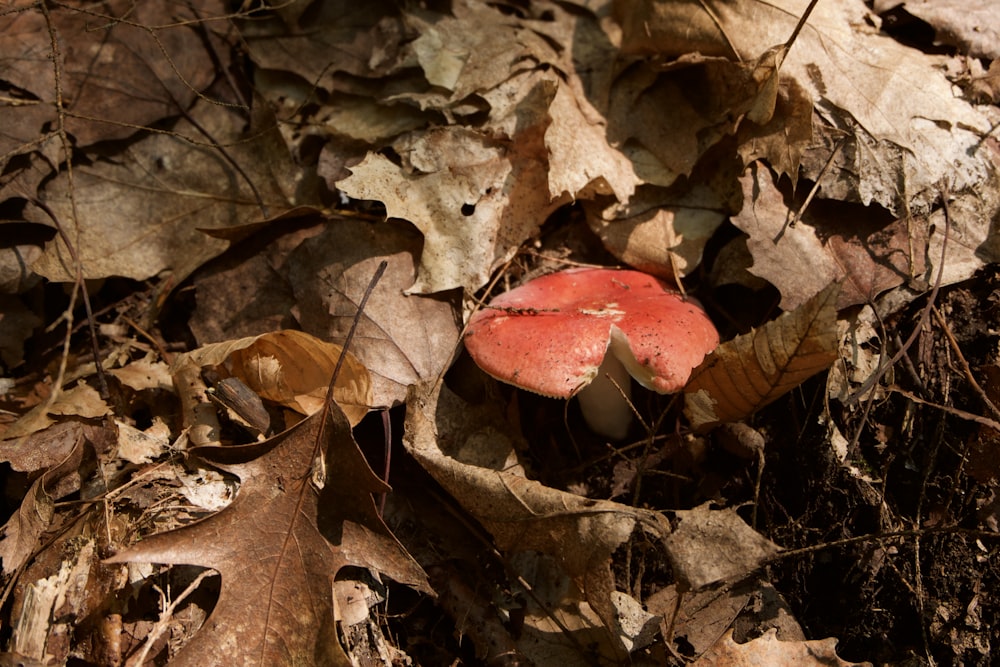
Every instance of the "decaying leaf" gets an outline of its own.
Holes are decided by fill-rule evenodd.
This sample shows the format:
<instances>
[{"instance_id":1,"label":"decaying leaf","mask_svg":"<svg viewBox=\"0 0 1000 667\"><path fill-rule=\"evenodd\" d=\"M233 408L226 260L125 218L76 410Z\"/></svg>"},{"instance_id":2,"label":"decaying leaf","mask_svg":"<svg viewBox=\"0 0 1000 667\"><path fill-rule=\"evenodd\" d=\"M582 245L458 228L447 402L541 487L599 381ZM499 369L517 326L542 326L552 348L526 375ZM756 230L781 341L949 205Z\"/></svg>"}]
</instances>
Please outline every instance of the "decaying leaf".
<instances>
[{"instance_id":1,"label":"decaying leaf","mask_svg":"<svg viewBox=\"0 0 1000 667\"><path fill-rule=\"evenodd\" d=\"M604 660L618 660L641 640L641 627L629 634L622 625L627 603L612 604L616 587L609 568L612 553L628 540L636 528L641 528L653 541L660 541L677 574L691 589L747 574L778 548L752 530L731 510L711 511L706 508L677 512L681 531L671 535L669 521L663 514L608 501L594 500L554 489L525 478L523 471L512 462L511 441L498 425L502 420L489 418L482 409L468 405L446 388L429 395L416 388L413 392L407 417L404 443L417 460L491 533L499 549L508 555L536 551L551 560L528 559L532 566L545 574L539 580L546 586L562 587L552 600L553 608L561 608L557 601L576 609L574 619L561 618L584 637L594 638L595 617L605 628L601 645ZM535 655L537 644L517 643L527 655ZM535 623L536 630L550 625L539 611ZM558 583L560 576L569 577L563 584Z\"/></svg>"},{"instance_id":2,"label":"decaying leaf","mask_svg":"<svg viewBox=\"0 0 1000 667\"><path fill-rule=\"evenodd\" d=\"M748 235L747 246L754 260L749 272L772 283L782 294L781 308L792 311L834 281L844 281L836 303L837 310L853 305L870 303L881 293L924 274L926 266L924 250L927 243L926 224L923 219L893 220L877 207L862 208L851 204L836 206L814 202L797 224L791 224L795 214L779 188L774 175L762 162L753 164L741 178L745 203L743 210L732 218L732 223Z\"/></svg>"},{"instance_id":3,"label":"decaying leaf","mask_svg":"<svg viewBox=\"0 0 1000 667\"><path fill-rule=\"evenodd\" d=\"M79 490L81 479L79 470L84 450L84 439L78 430L71 447L58 464L49 469L34 481L21 503L20 507L3 527L0 539L0 556L3 571L9 575L22 566L37 547L40 536L48 529L54 515L54 502L69 493ZM30 444L22 441L21 445Z\"/></svg>"},{"instance_id":4,"label":"decaying leaf","mask_svg":"<svg viewBox=\"0 0 1000 667\"><path fill-rule=\"evenodd\" d=\"M575 197L586 192L586 188L596 181L612 192L619 201L625 202L630 200L637 186L642 182L636 174L631 160L617 148L610 145L607 139L607 121L593 108L591 102L571 93L565 86L560 86L549 109L552 121L545 134L545 144L550 153L549 184L550 193L554 199L567 194Z\"/></svg>"},{"instance_id":5,"label":"decaying leaf","mask_svg":"<svg viewBox=\"0 0 1000 667\"><path fill-rule=\"evenodd\" d=\"M685 389L685 411L694 427L704 429L720 423L740 420L796 387L813 375L829 367L835 360L838 348L838 334L835 305L840 286L834 283L795 310L787 313L755 330L720 345L692 374L692 378Z\"/></svg>"},{"instance_id":6,"label":"decaying leaf","mask_svg":"<svg viewBox=\"0 0 1000 667\"><path fill-rule=\"evenodd\" d=\"M724 204L707 188L697 187L681 193L664 192L660 189L642 189L626 205L616 203L603 208L592 205L586 208L588 224L601 239L608 251L629 265L641 271L676 281L689 274L700 264L705 245L725 219Z\"/></svg>"},{"instance_id":7,"label":"decaying leaf","mask_svg":"<svg viewBox=\"0 0 1000 667\"><path fill-rule=\"evenodd\" d=\"M485 419L444 387L439 394L426 394L416 387L412 394L405 427L404 444L414 456L493 536L501 550L512 552L535 551L550 555L558 569L573 585L564 592L571 598L574 589L606 628L614 628L615 611L610 596L615 589L610 566L610 555L630 537L637 524L648 525L650 530L669 531L662 519L654 513L608 501L593 500L553 489L527 479L504 461L512 457L509 440ZM622 642L604 630L601 651L605 661L620 660L625 653ZM485 462L483 447L497 450L488 468L459 461L473 455L481 464ZM580 620L576 628L593 639L593 623ZM550 573L541 580L550 582L554 575ZM500 453L507 448L508 458ZM440 448L444 442L448 453Z\"/></svg>"},{"instance_id":8,"label":"decaying leaf","mask_svg":"<svg viewBox=\"0 0 1000 667\"><path fill-rule=\"evenodd\" d=\"M287 259L287 278L296 299L287 306L305 330L325 340L343 341L350 327L359 303L380 260L384 258L388 263L385 273L372 293L361 316L351 350L368 370L372 380L372 406L390 406L402 403L406 398L408 386L440 376L452 359L458 340L460 325L455 314L454 295L405 294L413 285L421 243L420 236L410 225L394 221L376 224L347 220L338 220L330 223L317 235L301 243Z\"/></svg>"},{"instance_id":9,"label":"decaying leaf","mask_svg":"<svg viewBox=\"0 0 1000 667\"><path fill-rule=\"evenodd\" d=\"M692 664L697 667L754 667L760 665L771 667L859 667L866 666L870 667L871 663L858 663L842 661L836 654L837 639L833 638L808 641L782 641L777 638L777 630L770 630L762 636L744 644L736 644L732 637L732 631L728 632L717 644Z\"/></svg>"},{"instance_id":10,"label":"decaying leaf","mask_svg":"<svg viewBox=\"0 0 1000 667\"><path fill-rule=\"evenodd\" d=\"M57 216L68 238L75 239L75 254L83 266L86 279L121 275L143 281L169 268L180 282L202 263L226 250L229 243L210 236L202 230L235 226L266 217L269 209L283 210L296 200L295 168L277 131L252 131L245 135L240 131L247 119L231 108L201 102L189 112L190 121L178 121L171 134L152 134L135 142L115 161L96 161L75 170L72 185L65 172L45 184L40 195L46 209L28 208L27 219L51 223L49 216ZM45 246L45 252L31 268L52 281L71 281L75 279L74 259L59 235ZM204 146L202 130L227 148L240 170L222 158L212 145Z\"/></svg>"},{"instance_id":11,"label":"decaying leaf","mask_svg":"<svg viewBox=\"0 0 1000 667\"><path fill-rule=\"evenodd\" d=\"M333 405L322 445L326 463L326 482L319 492L313 484L314 453L322 421L317 414L264 443L244 446L195 448L191 453L241 478L241 486L233 503L223 511L181 529L149 537L110 558L107 562L122 563L132 561L200 565L218 570L222 578L220 598L207 622L170 664L177 665L234 664L252 665L303 664L331 666L351 664L337 641L334 622L333 581L338 571L348 565L363 567L429 593L425 575L383 524L370 494L388 491L388 487L373 474L353 439L347 418Z\"/></svg>"},{"instance_id":12,"label":"decaying leaf","mask_svg":"<svg viewBox=\"0 0 1000 667\"><path fill-rule=\"evenodd\" d=\"M875 0L872 10L881 13L901 5L908 13L925 21L934 28L937 43L955 46L963 53L975 57L996 62L1000 57L1000 21L991 0Z\"/></svg>"},{"instance_id":13,"label":"decaying leaf","mask_svg":"<svg viewBox=\"0 0 1000 667\"><path fill-rule=\"evenodd\" d=\"M331 379L342 350L341 346L325 342L301 331L284 330L268 334L208 345L180 356L174 363L178 366L189 363L202 367L221 367L229 375L238 378L263 398L273 401L305 415L313 414L321 408ZM356 425L367 412L372 402L370 377L364 366L349 352L340 371L334 391L334 399L348 415L352 425Z\"/></svg>"},{"instance_id":14,"label":"decaying leaf","mask_svg":"<svg viewBox=\"0 0 1000 667\"><path fill-rule=\"evenodd\" d=\"M732 509L713 510L706 504L691 510L674 510L678 524L665 541L675 575L684 590L697 590L716 582L743 576L777 553L780 548L749 527Z\"/></svg>"},{"instance_id":15,"label":"decaying leaf","mask_svg":"<svg viewBox=\"0 0 1000 667\"><path fill-rule=\"evenodd\" d=\"M351 176L336 185L351 197L384 202L389 217L410 221L424 233L425 240L416 282L409 291L416 293L436 292L461 287L473 291L487 282L491 271L510 256L522 242L531 236L555 207L550 201L543 170L544 149L540 141L540 127L533 132L539 136L535 143L500 141L483 131L454 127L401 138L393 147L405 161L402 168L378 153L370 153L361 164L351 168ZM530 107L533 101L528 97L522 103Z\"/></svg>"},{"instance_id":16,"label":"decaying leaf","mask_svg":"<svg viewBox=\"0 0 1000 667\"><path fill-rule=\"evenodd\" d=\"M53 8L49 16L55 34L62 44L63 70L60 90L72 112L66 118L66 129L80 145L88 146L98 141L124 139L134 134L139 127L152 124L187 107L215 76L212 58L228 58L228 49L218 47L218 34L200 30L195 19L200 12L223 13L222 4L211 0L197 10L150 5L139 8L118 0L102 5L100 28L95 25L95 15L67 6ZM3 80L30 93L43 104L11 105L7 109L30 113L34 109L55 107L56 88L52 63L32 47L33 40L40 36L47 40L46 14L36 8L13 12L0 37L0 51L8 54L3 71ZM172 24L170 28L152 32L144 25ZM128 16L126 21L115 20L115 16ZM40 124L33 128L37 134L42 128ZM8 121L4 129L17 125Z\"/></svg>"},{"instance_id":17,"label":"decaying leaf","mask_svg":"<svg viewBox=\"0 0 1000 667\"><path fill-rule=\"evenodd\" d=\"M112 375L125 385L137 391L149 389L159 389L169 391L174 389L169 370L169 365L162 361L156 361L148 357L140 360L128 363L120 368L109 369L108 373Z\"/></svg>"},{"instance_id":18,"label":"decaying leaf","mask_svg":"<svg viewBox=\"0 0 1000 667\"><path fill-rule=\"evenodd\" d=\"M61 392L51 401L44 402L22 416L2 433L3 440L13 440L42 430L55 423L57 415L87 418L100 418L112 412L96 389L83 382L79 382L76 386Z\"/></svg>"},{"instance_id":19,"label":"decaying leaf","mask_svg":"<svg viewBox=\"0 0 1000 667\"><path fill-rule=\"evenodd\" d=\"M822 122L820 130L849 138L831 168L820 176L831 150L804 159L805 175L820 182L824 196L864 203L876 202L898 215L926 213L938 195L938 184L945 179L955 191L975 191L991 171L989 154L977 148L991 125L985 116L955 95L936 57L916 52L875 31L856 28L865 24L869 9L859 0L818 4L781 64L780 76L793 78L809 95ZM680 57L692 51L752 63L774 46L786 43L808 4L807 0L782 0L766 3L755 0L743 0L711 6L695 1L666 3L652 1L623 4L623 50Z\"/></svg>"},{"instance_id":20,"label":"decaying leaf","mask_svg":"<svg viewBox=\"0 0 1000 667\"><path fill-rule=\"evenodd\" d=\"M76 620L92 613L104 587L100 570L97 540L92 536L79 536L75 542L62 544L61 560L56 571L44 578L25 584L26 591L12 629L11 647L15 653L7 664L19 667L50 665L54 657L56 662L66 662L69 651L64 639L72 634Z\"/></svg>"}]
</instances>

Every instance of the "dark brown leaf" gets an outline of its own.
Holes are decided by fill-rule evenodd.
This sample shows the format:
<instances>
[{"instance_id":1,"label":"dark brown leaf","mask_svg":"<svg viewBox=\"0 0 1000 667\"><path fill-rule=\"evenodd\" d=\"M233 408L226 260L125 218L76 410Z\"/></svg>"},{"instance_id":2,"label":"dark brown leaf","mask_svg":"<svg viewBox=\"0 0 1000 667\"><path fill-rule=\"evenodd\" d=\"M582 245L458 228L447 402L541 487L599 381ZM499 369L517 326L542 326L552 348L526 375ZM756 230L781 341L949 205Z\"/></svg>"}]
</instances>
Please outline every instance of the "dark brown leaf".
<instances>
[{"instance_id":1,"label":"dark brown leaf","mask_svg":"<svg viewBox=\"0 0 1000 667\"><path fill-rule=\"evenodd\" d=\"M350 665L336 638L332 585L338 570L349 565L368 568L426 592L430 590L423 572L380 520L371 495L388 489L371 471L351 435L344 413L333 407L331 420L326 429L326 484L318 493L312 481L313 452L321 421L317 414L264 443L239 447L203 447L191 451L220 468L239 476L242 483L235 501L224 511L187 527L147 538L113 557L108 562L142 561L200 565L218 570L222 578L221 597L205 625L171 662L173 666L219 664L262 665Z\"/></svg>"}]
</instances>

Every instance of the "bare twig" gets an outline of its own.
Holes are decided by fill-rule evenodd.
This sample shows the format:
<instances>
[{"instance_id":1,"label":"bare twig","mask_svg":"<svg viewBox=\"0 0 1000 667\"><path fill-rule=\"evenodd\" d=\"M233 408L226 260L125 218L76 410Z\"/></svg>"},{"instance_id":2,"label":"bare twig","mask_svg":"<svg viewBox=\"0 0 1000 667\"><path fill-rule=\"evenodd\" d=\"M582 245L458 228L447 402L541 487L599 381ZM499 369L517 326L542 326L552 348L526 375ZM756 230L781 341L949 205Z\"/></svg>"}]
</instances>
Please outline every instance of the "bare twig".
<instances>
[{"instance_id":1,"label":"bare twig","mask_svg":"<svg viewBox=\"0 0 1000 667\"><path fill-rule=\"evenodd\" d=\"M56 31L47 2L40 2L39 6L44 17L50 40L50 51L53 67L55 103L57 122L57 132L62 145L67 174L71 217L77 239L71 241L58 217L47 207L38 202L51 218L71 257L73 265L74 284L73 291L81 294L87 316L101 398L106 399L110 396L107 382L100 359L100 352L96 326L88 294L84 283L82 262L76 251L81 229L76 198L72 154L72 149L65 127L66 116L62 86L62 56ZM49 403L54 402L60 390L66 367L69 351L69 341L72 330L72 313L69 312L66 339L58 377L49 399ZM73 307L73 298L69 308Z\"/></svg>"},{"instance_id":2,"label":"bare twig","mask_svg":"<svg viewBox=\"0 0 1000 667\"><path fill-rule=\"evenodd\" d=\"M145 664L147 656L160 636L166 631L178 606L197 589L205 578L218 575L214 570L205 570L196 577L177 598L166 604L166 599L161 590L161 603L163 607L158 620L150 630L142 648L138 653L132 655L126 662L126 667L139 667Z\"/></svg>"}]
</instances>

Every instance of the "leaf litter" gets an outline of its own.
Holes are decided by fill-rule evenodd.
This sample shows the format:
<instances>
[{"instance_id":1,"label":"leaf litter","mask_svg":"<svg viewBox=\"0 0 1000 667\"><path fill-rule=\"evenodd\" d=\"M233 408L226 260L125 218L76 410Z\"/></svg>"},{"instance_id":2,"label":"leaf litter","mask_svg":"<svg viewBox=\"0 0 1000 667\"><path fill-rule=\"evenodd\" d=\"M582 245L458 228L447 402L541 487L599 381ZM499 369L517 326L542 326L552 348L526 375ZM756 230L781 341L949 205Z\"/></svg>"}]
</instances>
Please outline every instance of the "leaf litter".
<instances>
[{"instance_id":1,"label":"leaf litter","mask_svg":"<svg viewBox=\"0 0 1000 667\"><path fill-rule=\"evenodd\" d=\"M23 4L3 14L6 51L0 188L6 239L0 251L1 455L6 493L2 537L4 648L25 664L210 664L474 663L503 658L526 664L862 664L866 662L977 662L995 647L997 471L988 451L996 441L997 177L989 56L956 10L845 3L808 3L529 3L495 6L457 0L442 8L317 0L229 15L222 6L87 9ZM612 265L618 261L656 275L701 299L728 340L709 355L680 400L636 394L637 425L622 443L597 438L582 425L577 407L492 384L460 349L461 324L495 292L565 263ZM958 51L924 43L893 23L911 9ZM327 422L316 412L351 331L355 332ZM389 271L371 294L365 287L383 260Z\"/></svg>"}]
</instances>

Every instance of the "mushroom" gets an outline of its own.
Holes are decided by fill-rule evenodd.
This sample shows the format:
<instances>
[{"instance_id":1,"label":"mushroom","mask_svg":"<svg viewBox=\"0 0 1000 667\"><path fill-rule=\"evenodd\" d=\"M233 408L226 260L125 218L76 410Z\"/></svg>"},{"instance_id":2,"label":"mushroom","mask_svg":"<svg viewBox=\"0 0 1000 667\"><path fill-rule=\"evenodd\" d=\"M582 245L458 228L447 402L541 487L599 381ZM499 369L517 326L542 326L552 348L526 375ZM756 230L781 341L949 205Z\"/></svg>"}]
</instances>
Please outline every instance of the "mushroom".
<instances>
[{"instance_id":1,"label":"mushroom","mask_svg":"<svg viewBox=\"0 0 1000 667\"><path fill-rule=\"evenodd\" d=\"M647 388L662 394L678 392L687 382L691 372L719 342L718 333L703 309L651 276L637 271L606 269L570 269L540 277L501 295L471 318L465 340L466 349L482 369L497 380L552 398L578 397L585 421L594 432L618 440L626 436L633 416L626 397L630 397L630 376Z\"/></svg>"}]
</instances>

